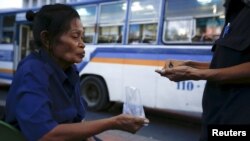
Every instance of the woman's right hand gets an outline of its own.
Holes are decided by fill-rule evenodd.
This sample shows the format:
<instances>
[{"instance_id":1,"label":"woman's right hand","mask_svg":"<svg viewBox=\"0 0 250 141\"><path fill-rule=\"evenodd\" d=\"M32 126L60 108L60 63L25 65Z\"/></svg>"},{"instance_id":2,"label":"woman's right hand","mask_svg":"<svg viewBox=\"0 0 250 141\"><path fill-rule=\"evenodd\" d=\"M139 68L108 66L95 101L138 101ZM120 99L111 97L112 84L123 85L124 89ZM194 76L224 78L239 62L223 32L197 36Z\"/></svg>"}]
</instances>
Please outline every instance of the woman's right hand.
<instances>
[{"instance_id":1,"label":"woman's right hand","mask_svg":"<svg viewBox=\"0 0 250 141\"><path fill-rule=\"evenodd\" d=\"M150 123L149 122L149 120L145 118L137 117L125 114L121 114L119 115L111 118L114 120L115 126L114 124L115 128L116 129L126 131L132 133L136 133L140 128L146 124Z\"/></svg>"}]
</instances>

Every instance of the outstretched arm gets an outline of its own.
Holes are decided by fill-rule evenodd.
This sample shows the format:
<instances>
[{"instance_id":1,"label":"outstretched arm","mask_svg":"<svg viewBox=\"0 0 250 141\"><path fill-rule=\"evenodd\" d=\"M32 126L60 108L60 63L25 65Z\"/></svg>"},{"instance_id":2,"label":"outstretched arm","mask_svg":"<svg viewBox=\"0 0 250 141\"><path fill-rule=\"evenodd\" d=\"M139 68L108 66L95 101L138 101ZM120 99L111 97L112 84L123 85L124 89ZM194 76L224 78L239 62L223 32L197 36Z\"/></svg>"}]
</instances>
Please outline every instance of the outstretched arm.
<instances>
[{"instance_id":1,"label":"outstretched arm","mask_svg":"<svg viewBox=\"0 0 250 141\"><path fill-rule=\"evenodd\" d=\"M212 81L216 81L222 83L239 84L250 84L250 62L246 62L235 66L225 68L215 69L209 69L204 71L203 74L203 78L206 80Z\"/></svg>"},{"instance_id":2,"label":"outstretched arm","mask_svg":"<svg viewBox=\"0 0 250 141\"><path fill-rule=\"evenodd\" d=\"M187 60L166 60L164 65L163 69L176 67L179 66L187 66L199 69L208 69L210 64L210 62L202 62Z\"/></svg>"},{"instance_id":3,"label":"outstretched arm","mask_svg":"<svg viewBox=\"0 0 250 141\"><path fill-rule=\"evenodd\" d=\"M250 62L246 62L235 66L225 68L215 69L204 69L203 65L197 65L201 67L196 68L191 66L182 66L182 65L171 68L164 68L161 70L155 70L160 74L168 78L173 81L195 80L202 80L215 81L219 83L241 84L249 84L250 82Z\"/></svg>"},{"instance_id":4,"label":"outstretched arm","mask_svg":"<svg viewBox=\"0 0 250 141\"><path fill-rule=\"evenodd\" d=\"M67 140L71 141L72 140L77 141L81 141L88 138L92 136L100 133L106 130L113 129L121 130L126 131L133 133L134 133L138 130L146 123L148 123L148 120L143 118L135 117L127 115L122 114L114 117L92 121L84 121L80 123L60 124L58 125L48 133L43 136L39 141L56 140L54 141L63 140Z\"/></svg>"},{"instance_id":5,"label":"outstretched arm","mask_svg":"<svg viewBox=\"0 0 250 141\"><path fill-rule=\"evenodd\" d=\"M190 61L186 61L185 60L184 65L199 69L208 69L210 65L210 62L200 62Z\"/></svg>"}]
</instances>

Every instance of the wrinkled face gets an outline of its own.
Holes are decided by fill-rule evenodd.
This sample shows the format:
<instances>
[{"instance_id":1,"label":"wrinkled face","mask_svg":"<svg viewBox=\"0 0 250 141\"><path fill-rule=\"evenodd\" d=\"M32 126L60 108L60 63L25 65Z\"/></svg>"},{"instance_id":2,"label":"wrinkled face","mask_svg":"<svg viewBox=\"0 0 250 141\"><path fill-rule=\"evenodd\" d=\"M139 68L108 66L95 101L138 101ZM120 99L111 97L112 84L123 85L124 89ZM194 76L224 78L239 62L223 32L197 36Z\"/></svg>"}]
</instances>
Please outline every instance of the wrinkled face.
<instances>
[{"instance_id":1,"label":"wrinkled face","mask_svg":"<svg viewBox=\"0 0 250 141\"><path fill-rule=\"evenodd\" d=\"M76 18L70 22L70 27L69 31L66 32L61 35L55 45L53 49L53 54L57 62L60 66L65 67L66 67L75 63L77 63L81 62L85 54L84 49L85 46L82 39L83 39L84 31L83 27L81 23L80 19Z\"/></svg>"}]
</instances>

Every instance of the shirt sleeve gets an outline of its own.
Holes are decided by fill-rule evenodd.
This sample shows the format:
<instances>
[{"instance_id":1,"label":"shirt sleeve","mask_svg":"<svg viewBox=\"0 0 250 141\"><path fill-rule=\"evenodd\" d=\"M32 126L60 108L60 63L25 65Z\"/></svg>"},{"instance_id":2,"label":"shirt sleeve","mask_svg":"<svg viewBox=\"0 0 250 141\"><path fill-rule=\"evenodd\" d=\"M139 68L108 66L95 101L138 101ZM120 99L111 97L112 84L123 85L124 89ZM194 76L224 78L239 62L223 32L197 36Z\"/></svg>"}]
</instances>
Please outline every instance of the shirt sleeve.
<instances>
[{"instance_id":1,"label":"shirt sleeve","mask_svg":"<svg viewBox=\"0 0 250 141\"><path fill-rule=\"evenodd\" d=\"M48 87L49 83L48 81L49 77L45 70L40 67L35 67L31 65L30 71L29 72L24 74L22 79L22 83L18 91L18 96L16 112L16 116L18 123L19 127L26 138L30 141L36 141L38 140L44 135L54 128L58 123L54 120L53 119L50 108L50 103L51 103L48 97L49 91Z\"/></svg>"}]
</instances>

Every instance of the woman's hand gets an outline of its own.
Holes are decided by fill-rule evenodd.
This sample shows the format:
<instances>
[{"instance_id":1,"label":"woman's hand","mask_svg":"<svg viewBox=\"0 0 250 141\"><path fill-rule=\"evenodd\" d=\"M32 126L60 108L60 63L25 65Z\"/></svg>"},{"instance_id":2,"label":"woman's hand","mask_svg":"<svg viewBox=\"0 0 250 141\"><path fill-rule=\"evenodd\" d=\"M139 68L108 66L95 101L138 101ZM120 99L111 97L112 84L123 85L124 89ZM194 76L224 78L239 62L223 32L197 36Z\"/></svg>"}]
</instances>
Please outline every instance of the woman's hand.
<instances>
[{"instance_id":1,"label":"woman's hand","mask_svg":"<svg viewBox=\"0 0 250 141\"><path fill-rule=\"evenodd\" d=\"M112 121L113 119L115 124L114 127L117 129L126 131L132 133L136 133L140 128L146 124L150 123L149 122L149 120L145 118L138 117L132 116L130 115L122 114L114 117L112 117Z\"/></svg>"}]
</instances>

